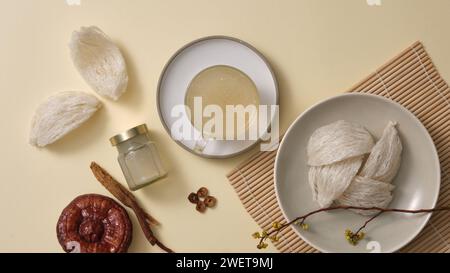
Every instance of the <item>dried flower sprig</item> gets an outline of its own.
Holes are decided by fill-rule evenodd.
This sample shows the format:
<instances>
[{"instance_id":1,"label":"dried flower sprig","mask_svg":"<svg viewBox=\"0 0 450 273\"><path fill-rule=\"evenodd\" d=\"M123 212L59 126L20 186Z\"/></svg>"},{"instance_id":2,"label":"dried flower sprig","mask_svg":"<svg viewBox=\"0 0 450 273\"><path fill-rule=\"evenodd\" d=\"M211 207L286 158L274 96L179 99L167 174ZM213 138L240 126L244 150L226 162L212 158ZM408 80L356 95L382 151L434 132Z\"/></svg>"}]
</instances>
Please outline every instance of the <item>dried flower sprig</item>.
<instances>
[{"instance_id":1,"label":"dried flower sprig","mask_svg":"<svg viewBox=\"0 0 450 273\"><path fill-rule=\"evenodd\" d=\"M300 226L303 230L309 230L309 225L305 222L307 218L316 214L328 211L341 210L352 210L375 211L379 211L377 213L367 220L364 223L355 233L348 228L344 234L347 241L353 245L357 245L360 241L364 239L366 234L363 231L367 226L371 222L381 215L389 212L411 214L431 213L435 212L450 211L450 207L442 207L431 209L422 209L416 210L398 209L371 207L343 206L336 206L319 209L298 217L289 222L283 224L279 222L274 222L270 230L265 230L261 232L255 232L252 237L259 240L257 247L259 249L264 249L268 247L267 239L273 243L279 241L280 239L279 235L281 231L292 225Z\"/></svg>"}]
</instances>

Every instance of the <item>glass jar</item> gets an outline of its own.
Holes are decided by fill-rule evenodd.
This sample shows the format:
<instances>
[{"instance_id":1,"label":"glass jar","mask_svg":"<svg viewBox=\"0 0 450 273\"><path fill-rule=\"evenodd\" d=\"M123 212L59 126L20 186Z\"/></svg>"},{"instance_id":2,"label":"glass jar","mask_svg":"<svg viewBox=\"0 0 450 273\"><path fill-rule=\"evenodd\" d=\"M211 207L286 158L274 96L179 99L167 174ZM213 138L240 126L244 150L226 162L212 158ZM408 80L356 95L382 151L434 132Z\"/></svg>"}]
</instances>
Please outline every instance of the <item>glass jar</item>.
<instances>
[{"instance_id":1,"label":"glass jar","mask_svg":"<svg viewBox=\"0 0 450 273\"><path fill-rule=\"evenodd\" d=\"M111 144L116 147L119 153L118 160L130 190L134 191L152 183L165 176L167 173L163 167L155 143L150 140L146 124L142 124L126 131L111 138L110 139Z\"/></svg>"}]
</instances>

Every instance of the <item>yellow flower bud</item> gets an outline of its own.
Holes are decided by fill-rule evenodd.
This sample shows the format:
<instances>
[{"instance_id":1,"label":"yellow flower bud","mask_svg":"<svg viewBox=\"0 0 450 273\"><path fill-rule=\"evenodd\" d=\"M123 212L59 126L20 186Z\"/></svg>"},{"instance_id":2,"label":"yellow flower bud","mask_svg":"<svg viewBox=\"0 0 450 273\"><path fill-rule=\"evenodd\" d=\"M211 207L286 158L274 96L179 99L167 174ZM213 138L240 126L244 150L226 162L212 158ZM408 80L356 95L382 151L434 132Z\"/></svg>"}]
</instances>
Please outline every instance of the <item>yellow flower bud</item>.
<instances>
[{"instance_id":1,"label":"yellow flower bud","mask_svg":"<svg viewBox=\"0 0 450 273\"><path fill-rule=\"evenodd\" d=\"M271 241L274 242L278 242L279 241L279 237L275 235L274 235L270 237Z\"/></svg>"},{"instance_id":2,"label":"yellow flower bud","mask_svg":"<svg viewBox=\"0 0 450 273\"><path fill-rule=\"evenodd\" d=\"M256 246L258 247L256 248L260 249L264 249L268 247L268 244L267 244L263 242L262 242Z\"/></svg>"}]
</instances>

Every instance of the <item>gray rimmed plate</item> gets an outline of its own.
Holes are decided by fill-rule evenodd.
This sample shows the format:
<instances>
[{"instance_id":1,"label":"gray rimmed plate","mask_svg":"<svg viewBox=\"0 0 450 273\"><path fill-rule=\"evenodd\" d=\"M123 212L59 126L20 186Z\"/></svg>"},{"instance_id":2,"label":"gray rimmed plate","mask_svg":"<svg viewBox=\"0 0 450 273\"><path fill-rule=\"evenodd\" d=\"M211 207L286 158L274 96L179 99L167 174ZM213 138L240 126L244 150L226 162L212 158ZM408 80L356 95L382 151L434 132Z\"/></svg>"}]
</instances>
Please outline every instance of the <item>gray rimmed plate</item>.
<instances>
[{"instance_id":1,"label":"gray rimmed plate","mask_svg":"<svg viewBox=\"0 0 450 273\"><path fill-rule=\"evenodd\" d=\"M345 120L359 123L367 128L377 140L380 136L385 126L390 120L398 122L398 128L404 148L402 156L402 163L398 174L393 183L396 187L394 191L394 198L389 207L393 208L412 209L433 208L437 202L440 186L440 164L435 146L427 130L415 116L402 106L390 100L379 96L355 93L342 95L328 99L315 105L300 115L290 127L280 145L275 164L275 185L278 201L286 219L290 220L320 208L312 199L311 189L308 184L308 170L306 154L307 143L313 131L322 126L338 120ZM306 231L298 227L294 228L302 239L317 249L323 252L395 252L407 244L416 237L429 220L431 214L410 215L394 213L387 213L380 216L366 228L367 237L356 246L351 245L346 241L344 233L347 228L354 231L364 223L368 218L349 211L333 211L315 215L307 219L310 229Z\"/></svg>"},{"instance_id":2,"label":"gray rimmed plate","mask_svg":"<svg viewBox=\"0 0 450 273\"><path fill-rule=\"evenodd\" d=\"M211 36L196 40L184 46L173 55L164 68L159 79L157 94L157 103L158 111L161 121L169 135L183 148L200 156L208 158L229 158L247 151L258 144L259 140L211 141L201 153L196 151L196 143L194 139L185 138L182 131L172 130L172 126L180 122L188 127L192 127L187 114L183 113L181 117L173 114L173 108L184 104L187 88L194 77L200 72L210 67L221 65L229 66L238 69L249 77L256 85L261 105L278 105L278 84L274 73L265 57L251 45L241 40L225 36ZM265 130L269 128L275 115L271 112L271 117L264 125L258 124L258 130ZM253 126L257 126L256 122Z\"/></svg>"}]
</instances>

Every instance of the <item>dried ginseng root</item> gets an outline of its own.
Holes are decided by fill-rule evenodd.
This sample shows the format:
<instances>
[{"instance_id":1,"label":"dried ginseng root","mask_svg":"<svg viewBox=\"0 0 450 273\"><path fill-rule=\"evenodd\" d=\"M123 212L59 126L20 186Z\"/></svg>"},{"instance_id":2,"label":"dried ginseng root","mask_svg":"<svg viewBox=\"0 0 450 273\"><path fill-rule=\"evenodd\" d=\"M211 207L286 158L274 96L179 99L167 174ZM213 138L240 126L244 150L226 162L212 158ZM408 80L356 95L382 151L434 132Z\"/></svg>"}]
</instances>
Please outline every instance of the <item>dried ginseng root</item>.
<instances>
[{"instance_id":1,"label":"dried ginseng root","mask_svg":"<svg viewBox=\"0 0 450 273\"><path fill-rule=\"evenodd\" d=\"M92 162L90 167L94 175L99 182L114 196L124 205L132 209L136 216L145 236L151 245L156 245L166 252L173 253L173 251L158 240L154 235L151 229L151 224L159 224L156 220L142 209L139 205L134 195L130 192L118 182L107 172L104 169L94 162Z\"/></svg>"}]
</instances>

